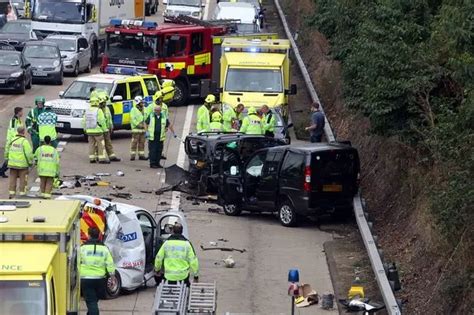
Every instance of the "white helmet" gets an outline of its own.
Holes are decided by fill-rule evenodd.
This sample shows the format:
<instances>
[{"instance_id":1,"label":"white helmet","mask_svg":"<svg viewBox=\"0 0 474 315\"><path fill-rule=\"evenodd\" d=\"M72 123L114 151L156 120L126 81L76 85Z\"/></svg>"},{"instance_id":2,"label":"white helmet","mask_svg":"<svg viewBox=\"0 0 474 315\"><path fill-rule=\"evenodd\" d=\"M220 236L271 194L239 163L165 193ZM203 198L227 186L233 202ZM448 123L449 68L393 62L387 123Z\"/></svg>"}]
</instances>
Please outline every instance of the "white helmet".
<instances>
[{"instance_id":1,"label":"white helmet","mask_svg":"<svg viewBox=\"0 0 474 315\"><path fill-rule=\"evenodd\" d=\"M140 96L136 96L134 100L136 104L141 104L139 103L143 102L143 98Z\"/></svg>"}]
</instances>

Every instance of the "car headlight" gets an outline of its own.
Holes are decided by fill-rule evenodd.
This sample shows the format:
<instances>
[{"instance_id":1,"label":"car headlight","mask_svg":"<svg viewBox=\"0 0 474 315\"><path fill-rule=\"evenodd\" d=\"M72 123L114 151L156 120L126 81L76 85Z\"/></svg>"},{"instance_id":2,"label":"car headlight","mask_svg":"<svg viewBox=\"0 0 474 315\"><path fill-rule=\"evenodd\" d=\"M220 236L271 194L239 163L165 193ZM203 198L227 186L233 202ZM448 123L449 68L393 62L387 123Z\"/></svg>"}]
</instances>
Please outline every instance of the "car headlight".
<instances>
[{"instance_id":1,"label":"car headlight","mask_svg":"<svg viewBox=\"0 0 474 315\"><path fill-rule=\"evenodd\" d=\"M12 76L10 77L16 78L20 77L23 73L24 72L18 71L20 72L15 72L9 75Z\"/></svg>"},{"instance_id":2,"label":"car headlight","mask_svg":"<svg viewBox=\"0 0 474 315\"><path fill-rule=\"evenodd\" d=\"M71 115L75 118L82 118L84 116L85 112L85 110L81 109L75 109L71 111Z\"/></svg>"},{"instance_id":3,"label":"car headlight","mask_svg":"<svg viewBox=\"0 0 474 315\"><path fill-rule=\"evenodd\" d=\"M54 68L55 67L58 67L60 64L61 63L57 60L56 59L53 63Z\"/></svg>"},{"instance_id":4,"label":"car headlight","mask_svg":"<svg viewBox=\"0 0 474 315\"><path fill-rule=\"evenodd\" d=\"M192 16L197 17L199 17L200 13L199 11L195 11L197 12L192 12Z\"/></svg>"}]
</instances>

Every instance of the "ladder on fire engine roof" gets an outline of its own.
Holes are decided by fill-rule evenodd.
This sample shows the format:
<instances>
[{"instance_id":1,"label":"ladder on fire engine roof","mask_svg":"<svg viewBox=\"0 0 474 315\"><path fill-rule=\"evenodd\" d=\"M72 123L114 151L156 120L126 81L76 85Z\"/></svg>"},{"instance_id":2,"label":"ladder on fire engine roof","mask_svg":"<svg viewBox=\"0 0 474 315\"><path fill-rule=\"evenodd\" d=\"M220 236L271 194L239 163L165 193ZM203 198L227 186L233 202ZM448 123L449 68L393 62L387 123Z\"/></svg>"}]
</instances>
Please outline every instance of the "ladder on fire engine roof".
<instances>
[{"instance_id":1,"label":"ladder on fire engine roof","mask_svg":"<svg viewBox=\"0 0 474 315\"><path fill-rule=\"evenodd\" d=\"M176 16L167 16L167 20L172 23L179 24L184 24L202 26L206 27L219 26L223 26L236 27L237 24L241 23L241 19L230 19L208 20L202 20L198 19L188 16L183 15L180 15Z\"/></svg>"}]
</instances>

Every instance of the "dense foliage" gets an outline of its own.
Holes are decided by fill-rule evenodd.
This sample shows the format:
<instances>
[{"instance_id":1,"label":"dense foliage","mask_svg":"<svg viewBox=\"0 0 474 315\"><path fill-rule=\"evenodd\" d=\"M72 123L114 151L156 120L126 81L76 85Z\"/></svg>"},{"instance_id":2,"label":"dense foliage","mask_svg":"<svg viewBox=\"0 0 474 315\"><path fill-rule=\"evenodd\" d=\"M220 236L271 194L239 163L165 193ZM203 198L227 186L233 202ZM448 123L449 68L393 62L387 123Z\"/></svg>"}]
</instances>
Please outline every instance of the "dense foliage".
<instances>
[{"instance_id":1,"label":"dense foliage","mask_svg":"<svg viewBox=\"0 0 474 315\"><path fill-rule=\"evenodd\" d=\"M431 188L432 198L432 211L441 229L451 241L457 240L465 227L473 223L474 190L473 186L474 150L474 1L470 0L327 0L314 0L318 9L309 20L310 26L315 27L331 41L334 58L342 62L345 102L348 107L369 117L373 132L385 136L396 136L420 152L421 160L426 161L436 170L436 176L427 186Z\"/></svg>"}]
</instances>

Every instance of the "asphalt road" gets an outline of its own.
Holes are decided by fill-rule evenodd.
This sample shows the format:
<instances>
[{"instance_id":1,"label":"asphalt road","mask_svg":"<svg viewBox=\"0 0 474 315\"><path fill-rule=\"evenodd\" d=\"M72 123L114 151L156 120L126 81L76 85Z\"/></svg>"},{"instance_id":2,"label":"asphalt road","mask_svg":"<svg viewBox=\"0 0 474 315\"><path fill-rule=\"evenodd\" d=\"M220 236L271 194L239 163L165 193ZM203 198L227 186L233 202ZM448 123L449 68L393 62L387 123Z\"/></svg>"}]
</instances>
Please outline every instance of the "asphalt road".
<instances>
[{"instance_id":1,"label":"asphalt road","mask_svg":"<svg viewBox=\"0 0 474 315\"><path fill-rule=\"evenodd\" d=\"M216 281L218 290L218 314L290 314L290 300L287 294L288 287L287 274L289 269L299 268L301 282L311 284L318 293L333 292L333 288L330 278L323 246L324 242L332 239L332 235L319 230L314 224L310 223L298 228L283 228L274 216L245 214L240 217L229 217L219 213L208 212L208 208L216 208L215 205L203 203L194 205L183 196L175 192L157 196L139 192L162 187L165 179L164 170L150 170L147 161L129 161L130 131L118 131L113 142L117 155L122 158L122 162L108 165L89 164L87 154L88 146L82 137L62 135L61 171L62 175L87 174L98 172L108 172L113 175L107 179L114 185L127 186L122 192L129 192L133 194L133 199L128 201L122 200L117 201L139 205L157 215L171 208L181 208L185 212L192 240L201 264L201 282ZM64 90L74 79L65 77L64 86L44 85L36 85L24 95L0 95L0 139L5 139L7 124L15 106L23 106L27 111L33 106L34 96L43 95L49 100L57 97L60 90ZM103 314L150 314L153 302L155 287L150 283L148 287L112 300L99 302ZM191 131L195 130L195 120L196 104L185 107L170 108L171 117L177 134L182 138ZM216 241L221 238L229 240L222 245L246 249L245 253L231 253L237 264L233 269L225 268L222 261L229 253L214 251L202 251L199 245L209 246L209 242ZM183 166L187 164L184 149L179 140L172 138L166 141L164 153L168 158L164 166L175 164ZM66 190L60 190L64 194L73 194L77 193L101 196L106 196L114 190L110 187L92 187ZM297 314L335 314L337 311L325 311L316 306L297 310ZM0 198L7 198L7 179L0 179ZM212 14L216 0L207 0L206 15ZM37 186L35 173L33 169L30 173L29 188ZM125 177L118 177L114 175L119 169L125 173ZM158 15L151 19L160 19ZM86 311L83 303L82 310ZM32 188L33 194L36 188ZM3 146L1 152L3 157Z\"/></svg>"}]
</instances>

